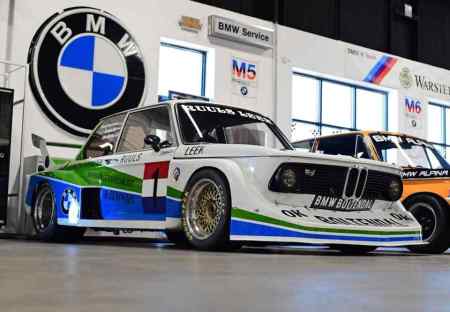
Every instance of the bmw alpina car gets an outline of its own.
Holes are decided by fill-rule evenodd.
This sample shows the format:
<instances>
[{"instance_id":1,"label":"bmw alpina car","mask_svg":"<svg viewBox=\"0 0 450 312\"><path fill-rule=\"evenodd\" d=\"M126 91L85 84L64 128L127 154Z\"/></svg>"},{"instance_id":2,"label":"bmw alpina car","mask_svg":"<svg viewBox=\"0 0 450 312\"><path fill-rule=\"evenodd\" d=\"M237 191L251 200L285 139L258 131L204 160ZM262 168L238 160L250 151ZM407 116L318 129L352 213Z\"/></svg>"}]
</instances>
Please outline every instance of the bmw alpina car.
<instances>
[{"instance_id":1,"label":"bmw alpina car","mask_svg":"<svg viewBox=\"0 0 450 312\"><path fill-rule=\"evenodd\" d=\"M252 242L327 244L344 251L368 252L379 246L404 246L422 244L421 227L399 201L402 194L401 172L398 168L384 163L345 156L334 156L297 152L278 128L269 118L248 110L222 105L184 100L168 102L115 114L100 121L75 159L60 166L49 164L47 169L30 176L26 201L35 225L36 235L43 240L76 240L82 236L86 228L116 231L120 230L165 231L169 239L175 242L187 242L195 248L207 250L220 249Z\"/></svg>"},{"instance_id":2,"label":"bmw alpina car","mask_svg":"<svg viewBox=\"0 0 450 312\"><path fill-rule=\"evenodd\" d=\"M315 138L294 143L295 147L326 154L352 156L358 158L366 158L395 164L402 168L402 173L404 190L401 200L407 210L411 212L422 226L423 239L427 244L409 247L415 252L428 253L441 253L447 250L450 246L450 166L433 145L422 139L404 134L387 132L359 131Z\"/></svg>"}]
</instances>

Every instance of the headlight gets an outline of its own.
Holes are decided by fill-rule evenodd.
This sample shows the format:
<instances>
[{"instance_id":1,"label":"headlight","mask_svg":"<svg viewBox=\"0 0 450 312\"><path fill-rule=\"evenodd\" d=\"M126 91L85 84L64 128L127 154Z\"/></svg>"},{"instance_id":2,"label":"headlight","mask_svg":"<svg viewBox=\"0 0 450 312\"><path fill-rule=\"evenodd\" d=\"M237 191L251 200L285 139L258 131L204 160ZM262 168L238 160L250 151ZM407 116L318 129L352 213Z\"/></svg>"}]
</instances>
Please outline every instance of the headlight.
<instances>
[{"instance_id":1,"label":"headlight","mask_svg":"<svg viewBox=\"0 0 450 312\"><path fill-rule=\"evenodd\" d=\"M286 168L282 170L280 174L280 180L284 188L288 189L292 189L296 186L297 180L296 173L293 169L287 168Z\"/></svg>"},{"instance_id":2,"label":"headlight","mask_svg":"<svg viewBox=\"0 0 450 312\"><path fill-rule=\"evenodd\" d=\"M403 185L402 181L398 178L394 178L389 182L387 192L386 194L388 199L391 201L396 201L400 199L402 195L403 191Z\"/></svg>"}]
</instances>

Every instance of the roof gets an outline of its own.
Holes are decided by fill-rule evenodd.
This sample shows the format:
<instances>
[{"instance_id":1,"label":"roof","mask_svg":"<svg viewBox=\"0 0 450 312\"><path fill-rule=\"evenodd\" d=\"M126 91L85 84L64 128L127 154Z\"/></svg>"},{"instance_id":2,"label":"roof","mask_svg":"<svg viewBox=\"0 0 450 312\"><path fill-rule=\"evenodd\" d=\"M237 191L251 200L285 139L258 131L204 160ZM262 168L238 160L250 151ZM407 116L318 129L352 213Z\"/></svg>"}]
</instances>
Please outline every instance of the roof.
<instances>
[{"instance_id":1,"label":"roof","mask_svg":"<svg viewBox=\"0 0 450 312\"><path fill-rule=\"evenodd\" d=\"M321 138L327 138L340 137L353 134L362 134L360 135L366 136L376 134L386 135L401 136L406 136L412 138L419 139L425 141L427 141L425 139L399 132L387 131L362 130L356 130L358 131L353 131L337 134L327 135L315 137L312 137L308 139L300 140L293 142L294 143L302 142L314 139Z\"/></svg>"}]
</instances>

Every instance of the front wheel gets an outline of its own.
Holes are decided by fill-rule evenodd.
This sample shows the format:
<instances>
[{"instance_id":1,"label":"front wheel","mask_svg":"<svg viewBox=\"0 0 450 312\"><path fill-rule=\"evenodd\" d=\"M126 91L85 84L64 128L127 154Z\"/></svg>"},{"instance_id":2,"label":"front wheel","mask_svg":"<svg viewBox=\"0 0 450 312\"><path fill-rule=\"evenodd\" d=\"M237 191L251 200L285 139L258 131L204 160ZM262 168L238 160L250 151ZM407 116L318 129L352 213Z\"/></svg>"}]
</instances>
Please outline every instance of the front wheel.
<instances>
[{"instance_id":1,"label":"front wheel","mask_svg":"<svg viewBox=\"0 0 450 312\"><path fill-rule=\"evenodd\" d=\"M43 241L54 242L73 242L81 239L85 232L85 228L63 226L57 225L57 217L54 192L48 184L43 184L37 191L31 212L32 219L37 238Z\"/></svg>"},{"instance_id":2,"label":"front wheel","mask_svg":"<svg viewBox=\"0 0 450 312\"><path fill-rule=\"evenodd\" d=\"M203 250L218 250L230 247L229 236L229 228L231 204L231 198L227 182L223 176L216 171L211 169L205 169L194 174L187 186L183 200L182 215L182 221L184 233L188 241L193 247Z\"/></svg>"},{"instance_id":3,"label":"front wheel","mask_svg":"<svg viewBox=\"0 0 450 312\"><path fill-rule=\"evenodd\" d=\"M423 241L427 242L427 245L412 246L408 248L413 252L420 253L439 254L445 252L450 246L450 227L448 205L440 202L439 200L432 196L428 195L420 195L407 200L404 204L407 210L411 212L421 226Z\"/></svg>"}]
</instances>

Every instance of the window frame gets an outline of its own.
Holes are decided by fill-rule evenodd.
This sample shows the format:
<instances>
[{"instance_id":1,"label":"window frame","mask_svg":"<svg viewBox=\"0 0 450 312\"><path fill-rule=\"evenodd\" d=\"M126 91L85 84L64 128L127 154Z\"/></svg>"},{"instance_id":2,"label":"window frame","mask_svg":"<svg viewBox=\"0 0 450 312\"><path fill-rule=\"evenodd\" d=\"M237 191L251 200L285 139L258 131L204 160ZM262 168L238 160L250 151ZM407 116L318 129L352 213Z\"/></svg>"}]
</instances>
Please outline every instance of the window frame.
<instances>
[{"instance_id":1,"label":"window frame","mask_svg":"<svg viewBox=\"0 0 450 312\"><path fill-rule=\"evenodd\" d=\"M450 138L447 138L447 133L446 128L449 123L447 119L447 112L450 112L450 106L433 101L428 101L428 105L436 106L437 107L441 110L440 114L441 114L442 125L441 134L443 141L444 142L438 142L430 141L427 137L427 142L432 145L437 146L443 148L443 155L440 155L445 159L447 159L448 154L447 156L447 149L450 149L450 141L448 144L446 139L450 139ZM427 127L428 125L428 119L427 121ZM427 130L427 136L428 134L428 128Z\"/></svg>"},{"instance_id":2,"label":"window frame","mask_svg":"<svg viewBox=\"0 0 450 312\"><path fill-rule=\"evenodd\" d=\"M200 54L202 58L201 83L200 89L201 95L200 93L201 98L206 96L206 80L207 60L207 56L208 52L204 50L194 48L185 46L178 44L171 43L164 41L160 41L160 47L162 46L176 49L195 53ZM180 91L178 90L173 90L169 89L168 91ZM159 94L159 96L164 96L160 94Z\"/></svg>"},{"instance_id":3,"label":"window frame","mask_svg":"<svg viewBox=\"0 0 450 312\"><path fill-rule=\"evenodd\" d=\"M319 130L319 136L322 136L322 127L335 128L340 130L355 131L362 130L356 127L357 121L357 110L358 106L357 93L357 89L378 93L384 95L384 101L383 105L384 111L383 130L387 132L389 124L389 109L388 92L383 90L368 87L341 81L329 78L326 78L296 71L292 71L292 76L300 76L317 80L319 84L318 104L319 118L317 122L314 122L302 119L295 118L291 115L291 123L301 123L316 126ZM343 86L350 87L352 90L352 127L348 127L330 124L323 122L323 83L325 82L332 83ZM292 98L291 105L294 104Z\"/></svg>"},{"instance_id":4,"label":"window frame","mask_svg":"<svg viewBox=\"0 0 450 312\"><path fill-rule=\"evenodd\" d=\"M175 126L171 106L166 103L162 104L153 105L145 107L130 111L128 111L124 120L113 155L119 155L132 153L150 151L154 151L151 147L133 151L118 151L118 148L123 138L125 126L127 122L130 115L131 114L158 108L162 107L166 107L168 110L171 129L173 135L174 141L172 145L168 148L178 147L179 145L178 137Z\"/></svg>"}]
</instances>

